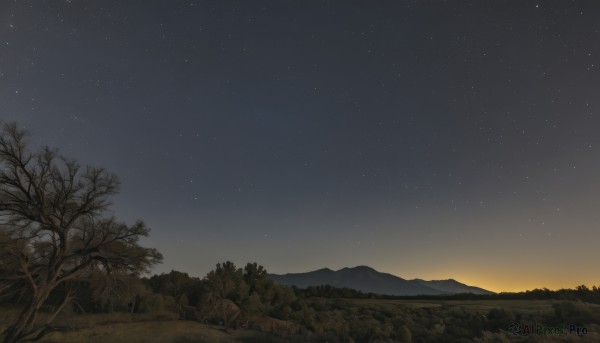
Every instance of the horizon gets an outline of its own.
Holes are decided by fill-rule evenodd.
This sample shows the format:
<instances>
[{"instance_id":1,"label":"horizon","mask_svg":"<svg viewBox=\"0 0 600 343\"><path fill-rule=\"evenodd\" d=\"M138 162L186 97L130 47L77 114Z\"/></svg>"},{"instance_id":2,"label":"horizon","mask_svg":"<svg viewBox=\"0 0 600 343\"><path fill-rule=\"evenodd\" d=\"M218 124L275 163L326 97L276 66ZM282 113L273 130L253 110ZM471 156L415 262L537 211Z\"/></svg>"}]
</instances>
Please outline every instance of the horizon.
<instances>
[{"instance_id":1,"label":"horizon","mask_svg":"<svg viewBox=\"0 0 600 343\"><path fill-rule=\"evenodd\" d=\"M141 243L161 251L165 262L154 269L157 273L178 270L202 277L220 261L257 262L273 273L364 265L404 278L451 279L493 291L572 288L578 285L600 285L600 196L600 87L599 2L540 3L515 1L429 2L389 2L378 6L326 1L292 2L150 2L108 1L2 2L0 10L0 120L27 128L32 149L47 145L84 164L103 167L119 176L122 185L107 214L129 224L142 219L152 231Z\"/></svg>"},{"instance_id":2,"label":"horizon","mask_svg":"<svg viewBox=\"0 0 600 343\"><path fill-rule=\"evenodd\" d=\"M348 266L336 268L324 267L303 271L272 272L268 267L269 266L261 265L266 269L269 274L281 275L290 274L300 274L312 272L324 269L328 269L335 272L348 268L351 269L359 267L365 267L373 269L378 272L388 274L407 280L414 280L419 279L427 281L438 281L453 280L466 285L480 288L497 293L516 293L535 290L536 289L548 289L552 291L555 291L563 289L574 289L578 286L582 285L592 289L593 286L599 287L600 285L596 284L575 284L571 286L558 286L554 287L542 286L533 286L525 288L513 289L496 289L483 286L477 283L473 283L453 277L431 278L427 278L415 276L408 277L390 272L379 270L378 268L367 265L362 265ZM167 270L162 270L159 272L153 271L147 274L149 276L167 274L172 271L176 271L185 273L192 277L197 277L202 279L213 269L207 270L203 275L198 275L183 270L173 269ZM250 261L238 264L232 261L239 268L243 268L248 263L255 263L255 261ZM222 263L227 261L221 261L216 263Z\"/></svg>"}]
</instances>

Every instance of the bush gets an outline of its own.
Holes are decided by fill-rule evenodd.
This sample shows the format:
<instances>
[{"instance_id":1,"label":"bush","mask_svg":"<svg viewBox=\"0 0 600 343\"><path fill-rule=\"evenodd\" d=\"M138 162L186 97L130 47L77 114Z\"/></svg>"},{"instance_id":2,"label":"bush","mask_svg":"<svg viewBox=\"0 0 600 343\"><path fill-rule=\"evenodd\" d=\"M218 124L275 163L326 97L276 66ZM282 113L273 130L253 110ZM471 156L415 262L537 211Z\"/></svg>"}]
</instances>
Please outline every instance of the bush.
<instances>
[{"instance_id":1,"label":"bush","mask_svg":"<svg viewBox=\"0 0 600 343\"><path fill-rule=\"evenodd\" d=\"M166 296L161 294L153 293L142 299L139 308L139 313L158 312L165 312L163 311L177 312L177 306L175 300L172 296Z\"/></svg>"}]
</instances>

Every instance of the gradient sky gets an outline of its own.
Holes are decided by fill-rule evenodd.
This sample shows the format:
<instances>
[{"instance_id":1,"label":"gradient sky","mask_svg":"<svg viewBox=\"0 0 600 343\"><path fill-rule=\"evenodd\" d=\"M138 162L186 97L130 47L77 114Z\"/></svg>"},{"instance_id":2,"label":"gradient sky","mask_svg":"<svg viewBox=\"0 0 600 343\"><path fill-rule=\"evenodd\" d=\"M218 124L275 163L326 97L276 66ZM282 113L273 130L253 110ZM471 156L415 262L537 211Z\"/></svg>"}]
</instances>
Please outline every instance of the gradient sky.
<instances>
[{"instance_id":1,"label":"gradient sky","mask_svg":"<svg viewBox=\"0 0 600 343\"><path fill-rule=\"evenodd\" d=\"M170 1L71 1L0 1L0 120L17 122L31 132L32 146L48 144L86 164L106 167L120 176L123 187L113 203L113 215L129 223L142 218L153 231L144 244L158 248L166 259L154 272L178 270L202 277L218 262L233 260L238 266L254 260L274 273L301 272L317 269L365 265L406 278L453 279L497 291L600 285L600 1L380 1Z\"/></svg>"}]
</instances>

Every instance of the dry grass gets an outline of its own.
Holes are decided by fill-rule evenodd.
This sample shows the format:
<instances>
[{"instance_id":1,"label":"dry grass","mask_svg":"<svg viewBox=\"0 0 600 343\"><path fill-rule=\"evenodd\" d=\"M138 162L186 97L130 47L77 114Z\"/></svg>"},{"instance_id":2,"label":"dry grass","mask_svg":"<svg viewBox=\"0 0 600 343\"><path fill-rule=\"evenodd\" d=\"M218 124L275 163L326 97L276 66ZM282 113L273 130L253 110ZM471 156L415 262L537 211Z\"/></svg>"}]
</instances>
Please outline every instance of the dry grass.
<instances>
[{"instance_id":1,"label":"dry grass","mask_svg":"<svg viewBox=\"0 0 600 343\"><path fill-rule=\"evenodd\" d=\"M178 320L176 315L168 312L160 313L137 314L117 313L103 314L66 315L57 319L55 325L77 328L77 330L62 333L56 332L45 337L41 343L79 343L83 342L98 343L169 343L234 342L249 343L256 342L273 343L286 341L275 336L250 330L231 330L228 334L218 328L193 321L184 321ZM468 311L481 312L486 312L494 308L506 308L521 313L535 313L539 314L552 312L555 301L525 300L405 300L347 299L347 303L351 306L376 308L392 310L399 307L410 308L428 308L433 307L462 308ZM20 310L12 307L2 307L0 311L0 333L15 318ZM584 341L600 341L599 326L594 326L589 335L585 337ZM585 304L599 309L599 305ZM568 337L578 341L580 337Z\"/></svg>"},{"instance_id":2,"label":"dry grass","mask_svg":"<svg viewBox=\"0 0 600 343\"><path fill-rule=\"evenodd\" d=\"M548 312L553 311L552 305L560 301L548 300L396 300L374 299L354 299L349 302L358 306L374 306L383 308L396 307L414 307L421 308L446 306L447 307L461 307L469 311L488 311L494 308L501 308L510 309L524 313L529 312Z\"/></svg>"},{"instance_id":3,"label":"dry grass","mask_svg":"<svg viewBox=\"0 0 600 343\"><path fill-rule=\"evenodd\" d=\"M73 332L63 333L54 333L47 336L42 342L49 343L77 343L81 342L98 343L163 343L170 342L174 343L227 342L245 342L276 341L271 338L253 331L238 330L228 333L213 327L196 322L176 320L172 321L155 321L103 324Z\"/></svg>"},{"instance_id":4,"label":"dry grass","mask_svg":"<svg viewBox=\"0 0 600 343\"><path fill-rule=\"evenodd\" d=\"M1 307L0 308L0 338L1 336L2 338L1 333L5 331L9 324L17 317L20 312L20 308L9 306L3 306Z\"/></svg>"},{"instance_id":5,"label":"dry grass","mask_svg":"<svg viewBox=\"0 0 600 343\"><path fill-rule=\"evenodd\" d=\"M80 343L84 342L95 343L203 343L238 342L242 343L263 342L286 342L274 336L250 330L230 330L228 334L219 328L193 321L187 321L177 320L177 315L167 312L161 313L133 314L116 312L111 314L95 314L69 315L58 318L53 324L57 326L66 326L76 329L71 331L50 333L39 342L44 343ZM0 311L0 332L4 330L20 312L17 308L3 307Z\"/></svg>"}]
</instances>

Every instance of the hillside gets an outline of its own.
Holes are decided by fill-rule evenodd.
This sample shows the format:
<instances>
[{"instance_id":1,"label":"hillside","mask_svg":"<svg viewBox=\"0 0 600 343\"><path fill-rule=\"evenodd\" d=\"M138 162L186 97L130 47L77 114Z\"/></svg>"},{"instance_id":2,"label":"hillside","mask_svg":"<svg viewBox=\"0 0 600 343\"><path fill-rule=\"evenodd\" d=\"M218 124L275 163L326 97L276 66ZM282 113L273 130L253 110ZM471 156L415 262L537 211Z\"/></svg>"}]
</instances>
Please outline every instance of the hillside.
<instances>
[{"instance_id":1,"label":"hillside","mask_svg":"<svg viewBox=\"0 0 600 343\"><path fill-rule=\"evenodd\" d=\"M435 295L465 293L482 294L491 294L492 292L486 290L478 287L469 286L452 279L428 281L419 279L407 280L388 273L383 273L367 266L359 266L351 268L345 268L335 271L325 268L310 272L302 273L292 273L280 275L270 273L269 278L278 283L286 285L292 285L301 288L306 288L310 286L329 285L340 288L351 288L362 292L389 295L409 296L420 295Z\"/></svg>"}]
</instances>

